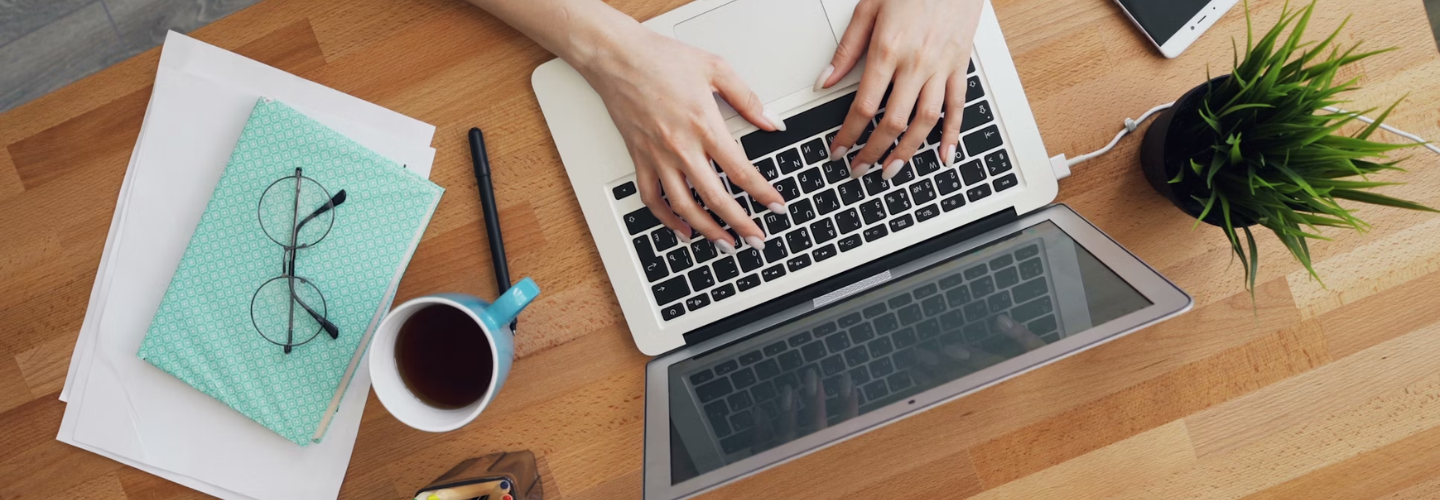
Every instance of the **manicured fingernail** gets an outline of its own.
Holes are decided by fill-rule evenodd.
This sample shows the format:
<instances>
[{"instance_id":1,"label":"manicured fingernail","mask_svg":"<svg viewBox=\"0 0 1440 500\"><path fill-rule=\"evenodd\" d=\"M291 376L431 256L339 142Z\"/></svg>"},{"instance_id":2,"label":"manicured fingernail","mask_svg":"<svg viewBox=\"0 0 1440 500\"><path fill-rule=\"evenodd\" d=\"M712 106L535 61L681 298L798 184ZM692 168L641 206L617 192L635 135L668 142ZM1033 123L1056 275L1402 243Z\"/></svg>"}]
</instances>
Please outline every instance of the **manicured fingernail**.
<instances>
[{"instance_id":1,"label":"manicured fingernail","mask_svg":"<svg viewBox=\"0 0 1440 500\"><path fill-rule=\"evenodd\" d=\"M688 234L677 231L671 230L679 240L684 243L687 244L691 243L691 240Z\"/></svg>"},{"instance_id":2,"label":"manicured fingernail","mask_svg":"<svg viewBox=\"0 0 1440 500\"><path fill-rule=\"evenodd\" d=\"M1015 327L1015 323L1012 319L1005 315L997 316L997 323L1000 328L1007 330L1013 329Z\"/></svg>"},{"instance_id":3,"label":"manicured fingernail","mask_svg":"<svg viewBox=\"0 0 1440 500\"><path fill-rule=\"evenodd\" d=\"M813 91L818 92L826 88L825 83L833 73L835 69L833 65L827 65L823 70L815 82L813 89Z\"/></svg>"},{"instance_id":4,"label":"manicured fingernail","mask_svg":"<svg viewBox=\"0 0 1440 500\"><path fill-rule=\"evenodd\" d=\"M787 411L791 410L794 404L793 391L789 385L784 385L781 391L779 404L782 410Z\"/></svg>"},{"instance_id":5,"label":"manicured fingernail","mask_svg":"<svg viewBox=\"0 0 1440 500\"><path fill-rule=\"evenodd\" d=\"M894 177L904 165L904 161L899 159L895 159L882 171L882 179L887 181Z\"/></svg>"},{"instance_id":6,"label":"manicured fingernail","mask_svg":"<svg viewBox=\"0 0 1440 500\"><path fill-rule=\"evenodd\" d=\"M805 389L806 395L812 397L816 395L818 391L819 381L817 376L814 370L807 370L805 377Z\"/></svg>"},{"instance_id":7,"label":"manicured fingernail","mask_svg":"<svg viewBox=\"0 0 1440 500\"><path fill-rule=\"evenodd\" d=\"M765 250L765 242L760 238L752 236L748 236L744 238L749 245L757 250Z\"/></svg>"},{"instance_id":8,"label":"manicured fingernail","mask_svg":"<svg viewBox=\"0 0 1440 500\"><path fill-rule=\"evenodd\" d=\"M846 153L848 152L848 148L843 146L835 146L831 151L829 156L828 161L835 161L842 157Z\"/></svg>"},{"instance_id":9,"label":"manicured fingernail","mask_svg":"<svg viewBox=\"0 0 1440 500\"><path fill-rule=\"evenodd\" d=\"M871 164L865 163L861 163L852 166L850 173L852 178L857 178L859 177L869 170Z\"/></svg>"},{"instance_id":10,"label":"manicured fingernail","mask_svg":"<svg viewBox=\"0 0 1440 500\"><path fill-rule=\"evenodd\" d=\"M953 166L955 162L955 157L956 145L952 144L946 146L944 156L944 161L947 168Z\"/></svg>"},{"instance_id":11,"label":"manicured fingernail","mask_svg":"<svg viewBox=\"0 0 1440 500\"><path fill-rule=\"evenodd\" d=\"M851 395L854 389L854 385L852 380L850 376L846 376L841 380L840 387L840 395L843 397L847 397Z\"/></svg>"},{"instance_id":12,"label":"manicured fingernail","mask_svg":"<svg viewBox=\"0 0 1440 500\"><path fill-rule=\"evenodd\" d=\"M778 214L783 214L787 212L786 206L782 203L771 203L767 204L767 208L771 211Z\"/></svg>"},{"instance_id":13,"label":"manicured fingernail","mask_svg":"<svg viewBox=\"0 0 1440 500\"><path fill-rule=\"evenodd\" d=\"M732 255L736 252L733 244L726 240L717 240L713 242L717 248L723 253L728 255Z\"/></svg>"},{"instance_id":14,"label":"manicured fingernail","mask_svg":"<svg viewBox=\"0 0 1440 500\"><path fill-rule=\"evenodd\" d=\"M777 114L767 108L763 113L763 115L777 131L786 131L787 127L783 119L780 118Z\"/></svg>"}]
</instances>

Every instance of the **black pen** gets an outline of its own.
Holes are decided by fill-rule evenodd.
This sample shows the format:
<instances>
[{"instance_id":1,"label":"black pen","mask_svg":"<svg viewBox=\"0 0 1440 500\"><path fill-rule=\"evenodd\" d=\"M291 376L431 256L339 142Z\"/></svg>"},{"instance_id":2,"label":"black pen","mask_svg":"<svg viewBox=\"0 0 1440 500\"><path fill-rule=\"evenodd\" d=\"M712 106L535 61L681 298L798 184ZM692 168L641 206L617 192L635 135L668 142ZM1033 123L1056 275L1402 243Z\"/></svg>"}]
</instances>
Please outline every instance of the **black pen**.
<instances>
[{"instance_id":1,"label":"black pen","mask_svg":"<svg viewBox=\"0 0 1440 500\"><path fill-rule=\"evenodd\" d=\"M493 262L495 276L497 283L497 296L506 292L511 285L500 226L498 211L496 207L489 162L482 131L478 128L472 128L469 133L469 140L485 225ZM516 330L518 323L518 320L511 322L512 333Z\"/></svg>"}]
</instances>

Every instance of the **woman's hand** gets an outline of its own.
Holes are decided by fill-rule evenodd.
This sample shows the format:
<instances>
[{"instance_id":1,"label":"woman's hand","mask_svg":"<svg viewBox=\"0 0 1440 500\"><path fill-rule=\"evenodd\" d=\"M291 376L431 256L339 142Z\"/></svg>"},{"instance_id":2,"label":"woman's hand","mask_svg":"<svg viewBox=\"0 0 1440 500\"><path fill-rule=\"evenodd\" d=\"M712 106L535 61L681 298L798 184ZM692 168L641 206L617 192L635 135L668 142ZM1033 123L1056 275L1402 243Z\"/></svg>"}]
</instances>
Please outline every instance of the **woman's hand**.
<instances>
[{"instance_id":1,"label":"woman's hand","mask_svg":"<svg viewBox=\"0 0 1440 500\"><path fill-rule=\"evenodd\" d=\"M832 146L831 160L839 158L851 149L882 105L886 107L885 114L865 146L852 160L851 175L857 177L879 162L898 137L900 142L884 160L882 177L888 180L895 175L923 144L926 137L939 121L943 109L945 115L941 145L942 161L947 165L953 164L958 142L966 92L966 75L983 0L861 0L830 64L816 82L817 90L833 85L853 69L864 55L867 61L855 101ZM885 103L886 90L893 84L889 98Z\"/></svg>"},{"instance_id":2,"label":"woman's hand","mask_svg":"<svg viewBox=\"0 0 1440 500\"><path fill-rule=\"evenodd\" d=\"M733 253L739 243L709 215L706 206L727 223L750 245L763 250L765 235L735 199L711 166L712 158L734 183L772 211L785 214L784 199L755 168L728 130L712 94L719 94L747 120L766 131L784 130L784 122L765 110L761 101L724 60L717 56L652 32L632 22L633 28L624 29L577 68L600 94L634 161L640 196L658 219L688 243L692 227L726 253ZM705 203L703 207L691 197L691 185Z\"/></svg>"}]
</instances>

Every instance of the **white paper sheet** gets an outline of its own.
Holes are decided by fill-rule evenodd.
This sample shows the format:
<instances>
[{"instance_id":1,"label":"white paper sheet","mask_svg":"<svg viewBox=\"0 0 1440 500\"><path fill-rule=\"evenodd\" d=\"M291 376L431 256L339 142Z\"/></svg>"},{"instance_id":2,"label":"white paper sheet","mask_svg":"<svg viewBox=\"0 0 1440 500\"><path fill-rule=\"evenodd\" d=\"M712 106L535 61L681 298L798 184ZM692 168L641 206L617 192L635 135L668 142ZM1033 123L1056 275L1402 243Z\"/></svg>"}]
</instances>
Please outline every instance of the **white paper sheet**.
<instances>
[{"instance_id":1,"label":"white paper sheet","mask_svg":"<svg viewBox=\"0 0 1440 500\"><path fill-rule=\"evenodd\" d=\"M434 127L172 32L167 38L149 108L123 184L89 306L61 398L68 402L58 439L212 495L224 498L308 499L336 497L349 460L369 386L368 370L358 371L323 442L301 448L136 357L135 352L257 97L274 97L428 178L434 152L429 146Z\"/></svg>"}]
</instances>

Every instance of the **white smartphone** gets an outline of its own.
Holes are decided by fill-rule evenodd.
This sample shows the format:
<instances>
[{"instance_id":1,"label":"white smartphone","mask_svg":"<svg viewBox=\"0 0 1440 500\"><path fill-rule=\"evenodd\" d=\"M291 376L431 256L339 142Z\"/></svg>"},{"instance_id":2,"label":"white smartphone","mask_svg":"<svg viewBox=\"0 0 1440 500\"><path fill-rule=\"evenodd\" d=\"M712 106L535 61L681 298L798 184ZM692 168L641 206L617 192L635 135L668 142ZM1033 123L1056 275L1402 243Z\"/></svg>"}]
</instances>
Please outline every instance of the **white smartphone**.
<instances>
[{"instance_id":1,"label":"white smartphone","mask_svg":"<svg viewBox=\"0 0 1440 500\"><path fill-rule=\"evenodd\" d=\"M1142 30L1166 58L1175 58L1187 48L1225 13L1240 0L1115 0L1133 22Z\"/></svg>"}]
</instances>

